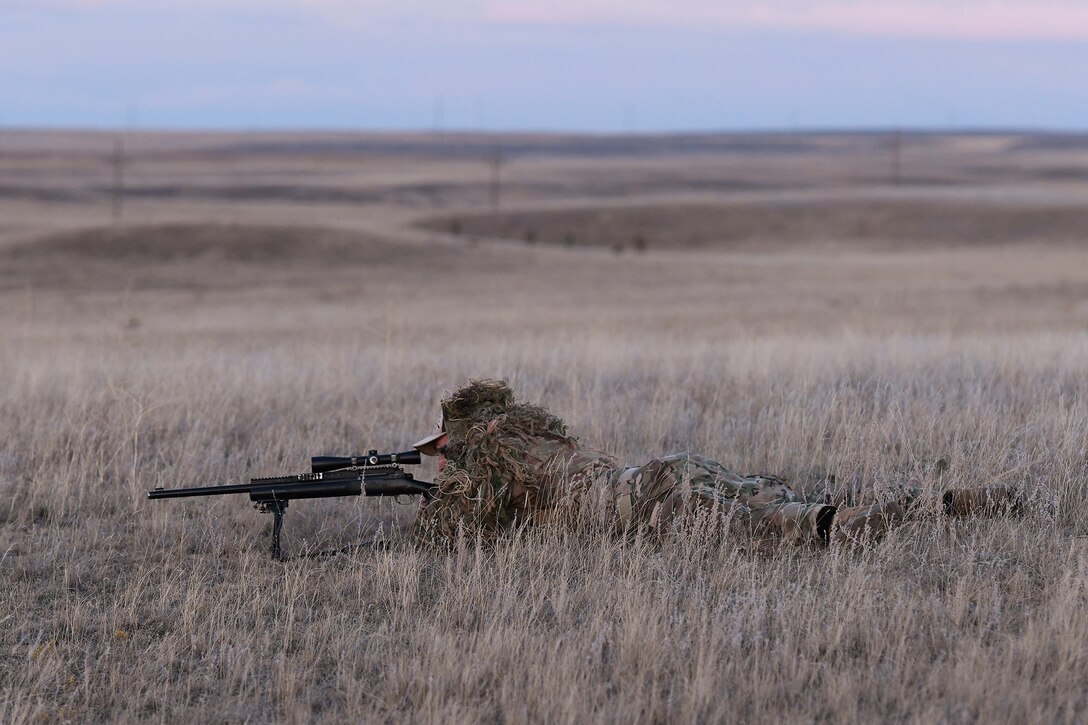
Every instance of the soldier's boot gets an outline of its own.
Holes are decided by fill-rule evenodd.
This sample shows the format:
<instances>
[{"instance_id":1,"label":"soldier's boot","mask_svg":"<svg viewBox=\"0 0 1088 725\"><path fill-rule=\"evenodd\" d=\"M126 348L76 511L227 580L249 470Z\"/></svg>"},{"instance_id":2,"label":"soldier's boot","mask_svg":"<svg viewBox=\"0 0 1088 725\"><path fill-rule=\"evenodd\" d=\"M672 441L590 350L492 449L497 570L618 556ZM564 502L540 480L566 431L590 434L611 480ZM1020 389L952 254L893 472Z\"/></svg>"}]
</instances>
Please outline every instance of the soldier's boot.
<instances>
[{"instance_id":1,"label":"soldier's boot","mask_svg":"<svg viewBox=\"0 0 1088 725\"><path fill-rule=\"evenodd\" d=\"M899 503L892 501L839 509L835 514L831 534L832 540L839 544L860 544L879 541L893 527L905 519L905 510Z\"/></svg>"},{"instance_id":2,"label":"soldier's boot","mask_svg":"<svg viewBox=\"0 0 1088 725\"><path fill-rule=\"evenodd\" d=\"M817 533L821 541L825 544L830 543L831 532L838 510L835 506L828 505L822 508L819 513L816 522L816 527Z\"/></svg>"},{"instance_id":3,"label":"soldier's boot","mask_svg":"<svg viewBox=\"0 0 1088 725\"><path fill-rule=\"evenodd\" d=\"M945 492L942 499L946 513L953 516L967 516L981 514L1020 514L1023 508L1023 499L1019 490L1011 486L995 485L971 489L952 489Z\"/></svg>"},{"instance_id":4,"label":"soldier's boot","mask_svg":"<svg viewBox=\"0 0 1088 725\"><path fill-rule=\"evenodd\" d=\"M835 507L824 504L788 501L790 502L778 502L752 509L752 518L753 530L757 532L768 531L782 535L788 540L798 544L809 543L827 543L829 536L829 525L834 516Z\"/></svg>"}]
</instances>

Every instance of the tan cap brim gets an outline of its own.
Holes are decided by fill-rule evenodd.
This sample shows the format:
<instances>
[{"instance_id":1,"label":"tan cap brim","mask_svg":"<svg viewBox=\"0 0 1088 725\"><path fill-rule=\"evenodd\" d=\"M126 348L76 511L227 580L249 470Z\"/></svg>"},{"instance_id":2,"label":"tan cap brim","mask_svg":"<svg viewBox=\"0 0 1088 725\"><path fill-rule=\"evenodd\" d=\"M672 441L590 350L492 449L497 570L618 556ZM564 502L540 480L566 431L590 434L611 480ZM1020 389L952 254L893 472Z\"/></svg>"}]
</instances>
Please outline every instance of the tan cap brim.
<instances>
[{"instance_id":1,"label":"tan cap brim","mask_svg":"<svg viewBox=\"0 0 1088 725\"><path fill-rule=\"evenodd\" d=\"M444 444L448 434L444 431L440 431L432 435L424 438L414 444L413 447L424 455L433 456L438 455L438 449Z\"/></svg>"}]
</instances>

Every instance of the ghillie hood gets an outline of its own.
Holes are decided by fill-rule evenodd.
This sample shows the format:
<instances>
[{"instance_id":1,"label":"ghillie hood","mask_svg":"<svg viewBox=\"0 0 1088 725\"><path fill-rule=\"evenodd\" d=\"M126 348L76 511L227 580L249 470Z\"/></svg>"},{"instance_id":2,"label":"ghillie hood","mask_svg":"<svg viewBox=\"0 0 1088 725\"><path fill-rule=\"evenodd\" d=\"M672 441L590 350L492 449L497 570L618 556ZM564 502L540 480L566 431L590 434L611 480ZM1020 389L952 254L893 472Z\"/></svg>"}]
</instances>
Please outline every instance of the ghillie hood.
<instances>
[{"instance_id":1,"label":"ghillie hood","mask_svg":"<svg viewBox=\"0 0 1088 725\"><path fill-rule=\"evenodd\" d=\"M501 424L511 432L526 436L545 436L566 440L566 424L541 406L518 402L512 390L505 381L487 380L476 380L455 391L442 401L443 424L450 437L450 444L464 441L473 427L481 424L492 425L492 421L500 421L493 426ZM447 445L446 455L448 459L455 458Z\"/></svg>"},{"instance_id":2,"label":"ghillie hood","mask_svg":"<svg viewBox=\"0 0 1088 725\"><path fill-rule=\"evenodd\" d=\"M455 391L442 401L443 425L449 436L444 452L447 460L444 471L437 477L438 495L421 510L421 523L439 536L452 537L460 527L471 532L481 531L485 536L494 535L519 520L527 520L543 505L553 505L554 484L574 466L580 475L584 469L613 463L609 457L582 449L575 438L568 436L564 422L541 406L519 402L506 381L476 380Z\"/></svg>"}]
</instances>

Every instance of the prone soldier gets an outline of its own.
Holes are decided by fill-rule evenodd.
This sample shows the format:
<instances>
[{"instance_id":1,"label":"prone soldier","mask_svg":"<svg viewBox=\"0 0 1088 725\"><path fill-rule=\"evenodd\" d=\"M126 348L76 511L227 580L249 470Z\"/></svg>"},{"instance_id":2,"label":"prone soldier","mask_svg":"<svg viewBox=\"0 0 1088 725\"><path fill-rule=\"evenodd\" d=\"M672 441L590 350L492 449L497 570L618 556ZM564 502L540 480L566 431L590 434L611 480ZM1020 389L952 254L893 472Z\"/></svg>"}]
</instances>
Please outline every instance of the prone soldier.
<instances>
[{"instance_id":1,"label":"prone soldier","mask_svg":"<svg viewBox=\"0 0 1088 725\"><path fill-rule=\"evenodd\" d=\"M857 506L837 507L823 498L805 497L780 478L769 475L741 475L708 458L686 452L664 456L635 467L620 466L612 456L585 446L567 433L564 422L540 406L519 402L506 382L481 379L454 392L443 400L441 431L414 444L421 453L440 456L435 497L421 503L420 525L440 535L451 536L459 529L479 530L494 535L515 524L562 520L589 512L607 525L624 530L642 528L663 533L684 519L703 512L726 517L731 525L756 536L769 534L800 543L855 542L878 538L918 509L924 498L921 488L900 487L879 500ZM1020 508L1019 492L1008 486L991 486L943 491L941 505L950 515L1013 512Z\"/></svg>"}]
</instances>

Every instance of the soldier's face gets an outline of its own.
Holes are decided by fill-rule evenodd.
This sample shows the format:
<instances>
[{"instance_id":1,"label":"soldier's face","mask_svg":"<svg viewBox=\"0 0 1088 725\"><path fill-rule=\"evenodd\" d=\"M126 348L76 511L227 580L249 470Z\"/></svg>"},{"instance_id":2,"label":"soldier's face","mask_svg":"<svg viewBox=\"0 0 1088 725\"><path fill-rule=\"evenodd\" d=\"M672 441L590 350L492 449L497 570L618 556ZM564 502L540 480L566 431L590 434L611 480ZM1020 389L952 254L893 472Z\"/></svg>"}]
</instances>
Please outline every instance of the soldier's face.
<instances>
[{"instance_id":1,"label":"soldier's face","mask_svg":"<svg viewBox=\"0 0 1088 725\"><path fill-rule=\"evenodd\" d=\"M448 435L443 434L436 442L435 447L438 457L437 467L439 472L443 472L446 465L446 458L444 454L445 448L448 442Z\"/></svg>"}]
</instances>

